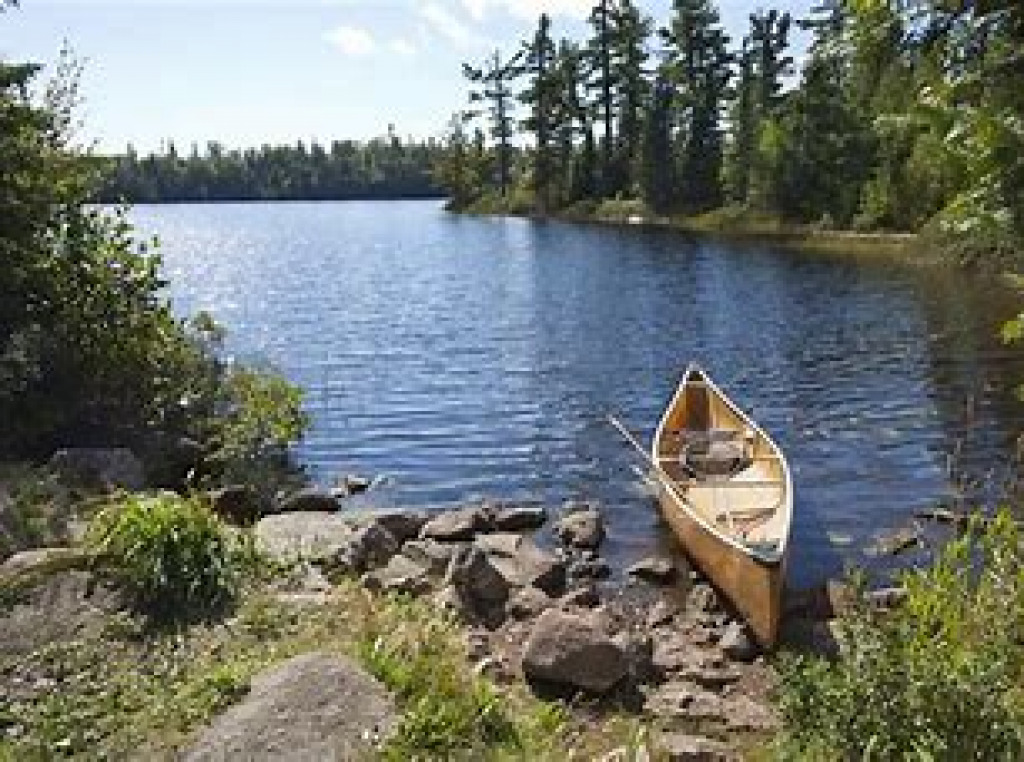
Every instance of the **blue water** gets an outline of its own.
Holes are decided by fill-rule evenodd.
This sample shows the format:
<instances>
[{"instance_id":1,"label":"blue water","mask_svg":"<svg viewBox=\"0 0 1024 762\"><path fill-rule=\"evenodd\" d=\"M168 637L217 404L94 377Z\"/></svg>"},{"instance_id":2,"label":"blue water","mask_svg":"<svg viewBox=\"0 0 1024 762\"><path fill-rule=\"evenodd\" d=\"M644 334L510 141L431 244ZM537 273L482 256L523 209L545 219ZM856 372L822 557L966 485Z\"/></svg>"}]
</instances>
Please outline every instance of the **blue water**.
<instances>
[{"instance_id":1,"label":"blue water","mask_svg":"<svg viewBox=\"0 0 1024 762\"><path fill-rule=\"evenodd\" d=\"M687 361L697 360L775 437L791 461L796 491L791 582L800 586L837 572L848 562L873 563L861 551L879 529L904 525L914 511L951 495L947 455L977 472L1002 461L1024 419L1011 387L1024 378L1024 365L995 339L996 327L1017 308L1014 299L994 285L931 269L695 240L670 232L449 215L434 201L141 206L132 213L141 230L159 235L173 302L179 311L208 310L229 330L228 350L236 357L276 367L304 388L313 426L297 453L313 477L325 482L350 471L388 475L389 485L373 498L378 504L442 506L477 495L538 500L554 506L567 497L600 499L608 510L611 557L625 562L670 543L633 468L638 461L604 420L613 410L648 438Z\"/></svg>"}]
</instances>

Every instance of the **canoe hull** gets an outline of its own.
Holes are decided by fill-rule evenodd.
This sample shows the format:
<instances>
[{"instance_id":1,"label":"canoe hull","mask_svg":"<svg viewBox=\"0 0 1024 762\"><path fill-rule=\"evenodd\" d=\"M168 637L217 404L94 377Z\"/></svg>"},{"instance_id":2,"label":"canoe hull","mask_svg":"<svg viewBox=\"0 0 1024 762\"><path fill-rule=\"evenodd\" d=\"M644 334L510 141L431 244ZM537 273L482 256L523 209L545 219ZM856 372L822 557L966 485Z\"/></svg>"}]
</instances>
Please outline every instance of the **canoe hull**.
<instances>
[{"instance_id":1,"label":"canoe hull","mask_svg":"<svg viewBox=\"0 0 1024 762\"><path fill-rule=\"evenodd\" d=\"M738 612L746 621L761 647L767 649L773 648L777 639L781 615L786 561L785 554L778 561L767 562L738 551L702 525L682 506L666 485L660 484L658 498L660 513L687 555L721 593L727 597Z\"/></svg>"}]
</instances>

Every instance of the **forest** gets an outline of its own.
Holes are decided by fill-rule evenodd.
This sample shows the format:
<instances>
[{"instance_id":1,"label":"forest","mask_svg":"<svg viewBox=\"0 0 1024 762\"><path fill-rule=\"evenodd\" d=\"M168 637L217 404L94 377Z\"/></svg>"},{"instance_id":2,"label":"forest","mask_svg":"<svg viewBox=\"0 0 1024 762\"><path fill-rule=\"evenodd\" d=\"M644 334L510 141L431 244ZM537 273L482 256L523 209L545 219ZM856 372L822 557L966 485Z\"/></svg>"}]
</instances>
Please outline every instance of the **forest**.
<instances>
[{"instance_id":1,"label":"forest","mask_svg":"<svg viewBox=\"0 0 1024 762\"><path fill-rule=\"evenodd\" d=\"M463 67L468 87L467 107L451 119L438 176L457 210L587 214L613 199L644 215L689 217L711 213L737 221L750 214L822 229L924 232L963 261L1011 261L1024 239L1024 8L1013 0L974 3L939 0L823 0L803 19L775 10L753 12L743 39L730 40L713 0L673 0L669 17L658 25L631 0L598 0L590 13L587 40L557 39L546 14L518 48ZM795 50L792 37L803 29L809 38L805 56Z\"/></svg>"},{"instance_id":2,"label":"forest","mask_svg":"<svg viewBox=\"0 0 1024 762\"><path fill-rule=\"evenodd\" d=\"M440 196L443 192L433 178L432 167L439 157L442 146L434 141L402 141L391 126L387 136L364 142L334 140L326 147L315 141L307 144L301 141L294 146L265 146L243 150L228 149L216 142L208 143L202 151L194 143L186 155L180 154L172 141L168 141L160 152L141 156L130 146L124 155L106 158L106 180L99 192L99 200L106 202L126 201L132 203L273 200L313 200L367 198L419 198Z\"/></svg>"}]
</instances>

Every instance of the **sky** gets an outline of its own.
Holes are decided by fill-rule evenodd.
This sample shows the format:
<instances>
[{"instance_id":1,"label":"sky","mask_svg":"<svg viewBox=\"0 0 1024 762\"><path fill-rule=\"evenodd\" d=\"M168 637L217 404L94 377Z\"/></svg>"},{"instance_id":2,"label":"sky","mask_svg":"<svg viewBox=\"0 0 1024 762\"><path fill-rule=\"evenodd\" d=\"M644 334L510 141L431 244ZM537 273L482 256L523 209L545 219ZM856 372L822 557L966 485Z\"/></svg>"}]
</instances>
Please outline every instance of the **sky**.
<instances>
[{"instance_id":1,"label":"sky","mask_svg":"<svg viewBox=\"0 0 1024 762\"><path fill-rule=\"evenodd\" d=\"M495 48L512 53L531 33L541 11L552 15L555 37L585 38L589 0L21 0L20 6L0 16L0 60L40 62L52 69L65 40L84 67L81 84L83 128L78 138L104 152L121 152L130 143L141 151L155 150L168 138L181 149L215 140L229 148L341 139L363 140L385 134L392 123L399 136L440 137L451 114L464 106L467 88L460 71L463 62L480 63ZM735 42L746 32L748 13L760 7L775 7L801 15L813 0L778 0L762 3L718 0L723 21ZM667 21L670 0L638 0L637 5L660 25Z\"/></svg>"}]
</instances>

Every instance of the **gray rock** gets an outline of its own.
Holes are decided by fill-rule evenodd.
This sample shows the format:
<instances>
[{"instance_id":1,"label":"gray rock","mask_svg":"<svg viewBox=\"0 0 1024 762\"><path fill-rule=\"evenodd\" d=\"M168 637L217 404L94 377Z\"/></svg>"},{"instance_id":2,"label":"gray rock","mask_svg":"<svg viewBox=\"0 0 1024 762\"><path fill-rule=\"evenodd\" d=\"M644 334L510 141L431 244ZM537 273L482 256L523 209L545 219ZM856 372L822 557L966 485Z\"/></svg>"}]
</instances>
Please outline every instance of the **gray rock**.
<instances>
[{"instance_id":1,"label":"gray rock","mask_svg":"<svg viewBox=\"0 0 1024 762\"><path fill-rule=\"evenodd\" d=\"M658 674L665 675L680 671L692 663L694 647L684 636L676 634L672 634L665 637L660 637L656 640L652 657L652 664Z\"/></svg>"},{"instance_id":2,"label":"gray rock","mask_svg":"<svg viewBox=\"0 0 1024 762\"><path fill-rule=\"evenodd\" d=\"M378 523L371 523L354 530L345 542L340 545L332 554L321 558L320 563L325 572L329 574L360 574L385 565L399 551L400 543L391 533Z\"/></svg>"},{"instance_id":3,"label":"gray rock","mask_svg":"<svg viewBox=\"0 0 1024 762\"><path fill-rule=\"evenodd\" d=\"M410 540L404 543L402 550L403 554L427 568L430 574L436 576L443 576L448 569L452 559L464 546L457 543L445 543L430 539Z\"/></svg>"},{"instance_id":4,"label":"gray rock","mask_svg":"<svg viewBox=\"0 0 1024 762\"><path fill-rule=\"evenodd\" d=\"M628 673L635 683L644 683L653 680L656 676L656 671L653 664L653 641L649 634L633 631L625 631L615 634L611 640L622 649L628 664Z\"/></svg>"},{"instance_id":5,"label":"gray rock","mask_svg":"<svg viewBox=\"0 0 1024 762\"><path fill-rule=\"evenodd\" d=\"M445 586L453 586L459 593L472 612L485 616L493 614L496 609L503 607L509 596L511 587L506 577L494 565L491 557L477 548L469 547L462 551L453 558L445 579Z\"/></svg>"},{"instance_id":6,"label":"gray rock","mask_svg":"<svg viewBox=\"0 0 1024 762\"><path fill-rule=\"evenodd\" d=\"M362 578L363 585L368 589L379 592L402 593L412 595L421 595L431 588L427 568L419 564L402 554L392 556L384 567L366 573Z\"/></svg>"},{"instance_id":7,"label":"gray rock","mask_svg":"<svg viewBox=\"0 0 1024 762\"><path fill-rule=\"evenodd\" d=\"M719 642L720 647L727 657L734 660L747 662L752 661L760 654L760 650L756 642L745 625L739 622L731 622L726 628Z\"/></svg>"},{"instance_id":8,"label":"gray rock","mask_svg":"<svg viewBox=\"0 0 1024 762\"><path fill-rule=\"evenodd\" d=\"M477 547L489 557L491 565L502 575L508 587L524 587L533 586L552 596L557 596L564 590L566 582L566 570L564 561L541 549L530 539L516 535L505 534L477 538Z\"/></svg>"},{"instance_id":9,"label":"gray rock","mask_svg":"<svg viewBox=\"0 0 1024 762\"><path fill-rule=\"evenodd\" d=\"M556 534L562 542L570 546L578 548L594 549L598 547L604 539L605 533L603 518L598 510L592 507L580 507L576 504L572 504L567 508L572 511L563 516L555 526Z\"/></svg>"},{"instance_id":10,"label":"gray rock","mask_svg":"<svg viewBox=\"0 0 1024 762\"><path fill-rule=\"evenodd\" d=\"M556 609L548 609L537 620L526 643L522 665L527 679L576 688L599 694L607 692L629 672L629 661L622 648L611 640L591 618L577 615Z\"/></svg>"},{"instance_id":11,"label":"gray rock","mask_svg":"<svg viewBox=\"0 0 1024 762\"><path fill-rule=\"evenodd\" d=\"M460 509L443 513L431 519L421 528L420 537L446 541L455 541L472 540L476 534L490 530L492 525L487 510L482 506L471 506Z\"/></svg>"},{"instance_id":12,"label":"gray rock","mask_svg":"<svg viewBox=\"0 0 1024 762\"><path fill-rule=\"evenodd\" d=\"M661 732L655 736L654 747L661 752L671 762L733 762L742 758L733 752L727 744L706 737L690 735L680 732Z\"/></svg>"},{"instance_id":13,"label":"gray rock","mask_svg":"<svg viewBox=\"0 0 1024 762\"><path fill-rule=\"evenodd\" d=\"M340 503L328 492L316 487L307 487L286 496L278 504L277 513L312 512L337 512L340 508Z\"/></svg>"},{"instance_id":14,"label":"gray rock","mask_svg":"<svg viewBox=\"0 0 1024 762\"><path fill-rule=\"evenodd\" d=\"M725 706L720 697L688 682L672 681L659 686L647 696L644 705L644 711L648 714L662 718L686 718L692 720L720 719L724 716Z\"/></svg>"},{"instance_id":15,"label":"gray rock","mask_svg":"<svg viewBox=\"0 0 1024 762\"><path fill-rule=\"evenodd\" d=\"M50 459L49 466L69 485L90 488L141 490L145 485L145 474L142 462L128 448L69 448L56 451Z\"/></svg>"},{"instance_id":16,"label":"gray rock","mask_svg":"<svg viewBox=\"0 0 1024 762\"><path fill-rule=\"evenodd\" d=\"M627 574L641 579L659 584L666 584L672 581L676 576L676 568L672 560L664 557L656 556L650 556L634 564L627 569Z\"/></svg>"},{"instance_id":17,"label":"gray rock","mask_svg":"<svg viewBox=\"0 0 1024 762\"><path fill-rule=\"evenodd\" d=\"M680 671L680 677L704 688L714 690L719 690L740 680L743 673L734 665L712 666L706 666L699 664L691 664Z\"/></svg>"},{"instance_id":18,"label":"gray rock","mask_svg":"<svg viewBox=\"0 0 1024 762\"><path fill-rule=\"evenodd\" d=\"M552 606L554 602L548 595L538 588L531 586L526 586L515 592L506 604L506 613L511 618L521 620L533 618Z\"/></svg>"},{"instance_id":19,"label":"gray rock","mask_svg":"<svg viewBox=\"0 0 1024 762\"><path fill-rule=\"evenodd\" d=\"M256 489L248 485L230 485L206 492L206 497L214 513L224 520L230 523L243 526L250 526L256 522L268 512L268 507L261 498Z\"/></svg>"},{"instance_id":20,"label":"gray rock","mask_svg":"<svg viewBox=\"0 0 1024 762\"><path fill-rule=\"evenodd\" d=\"M21 551L10 557L0 565L0 582L9 582L15 578L40 577L47 574L76 569L86 569L92 557L87 552L79 548L52 547Z\"/></svg>"},{"instance_id":21,"label":"gray rock","mask_svg":"<svg viewBox=\"0 0 1024 762\"><path fill-rule=\"evenodd\" d=\"M340 497L347 497L363 493L369 490L375 481L371 478L355 474L348 474L341 477L336 480L332 492L336 494Z\"/></svg>"},{"instance_id":22,"label":"gray rock","mask_svg":"<svg viewBox=\"0 0 1024 762\"><path fill-rule=\"evenodd\" d=\"M371 522L376 523L386 530L401 543L417 538L429 518L424 514L413 512L386 512L372 516Z\"/></svg>"},{"instance_id":23,"label":"gray rock","mask_svg":"<svg viewBox=\"0 0 1024 762\"><path fill-rule=\"evenodd\" d=\"M764 732L777 730L780 725L779 719L769 706L754 700L746 695L739 694L731 697L727 700L725 717L729 728L736 731L752 732Z\"/></svg>"},{"instance_id":24,"label":"gray rock","mask_svg":"<svg viewBox=\"0 0 1024 762\"><path fill-rule=\"evenodd\" d=\"M915 525L885 532L876 537L875 542L867 549L868 555L882 555L895 556L913 548L923 547L924 543L923 530L919 525Z\"/></svg>"},{"instance_id":25,"label":"gray rock","mask_svg":"<svg viewBox=\"0 0 1024 762\"><path fill-rule=\"evenodd\" d=\"M298 512L264 517L256 524L255 531L257 547L280 561L291 561L297 559L317 559L330 556L348 543L354 530L351 520L338 513L312 512Z\"/></svg>"},{"instance_id":26,"label":"gray rock","mask_svg":"<svg viewBox=\"0 0 1024 762\"><path fill-rule=\"evenodd\" d=\"M536 529L544 525L547 519L547 510L542 506L530 506L505 506L497 508L493 513L493 525L496 530L502 532L512 532Z\"/></svg>"},{"instance_id":27,"label":"gray rock","mask_svg":"<svg viewBox=\"0 0 1024 762\"><path fill-rule=\"evenodd\" d=\"M254 679L248 696L215 719L182 758L188 762L221 762L228 759L268 762L272 760L360 760L370 757L395 728L398 720L394 705L386 689L351 660L335 655L311 653L293 658L260 674Z\"/></svg>"}]
</instances>

